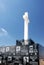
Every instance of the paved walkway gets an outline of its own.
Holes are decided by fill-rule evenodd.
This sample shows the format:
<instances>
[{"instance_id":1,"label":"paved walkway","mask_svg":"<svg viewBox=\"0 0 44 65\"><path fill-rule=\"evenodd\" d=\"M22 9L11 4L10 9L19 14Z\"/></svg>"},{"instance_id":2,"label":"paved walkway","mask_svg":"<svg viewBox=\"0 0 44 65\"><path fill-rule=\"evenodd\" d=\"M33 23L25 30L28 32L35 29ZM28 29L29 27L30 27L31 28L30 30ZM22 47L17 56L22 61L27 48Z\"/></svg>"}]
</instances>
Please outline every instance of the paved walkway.
<instances>
[{"instance_id":1,"label":"paved walkway","mask_svg":"<svg viewBox=\"0 0 44 65\"><path fill-rule=\"evenodd\" d=\"M44 65L44 59L40 59L40 65Z\"/></svg>"}]
</instances>

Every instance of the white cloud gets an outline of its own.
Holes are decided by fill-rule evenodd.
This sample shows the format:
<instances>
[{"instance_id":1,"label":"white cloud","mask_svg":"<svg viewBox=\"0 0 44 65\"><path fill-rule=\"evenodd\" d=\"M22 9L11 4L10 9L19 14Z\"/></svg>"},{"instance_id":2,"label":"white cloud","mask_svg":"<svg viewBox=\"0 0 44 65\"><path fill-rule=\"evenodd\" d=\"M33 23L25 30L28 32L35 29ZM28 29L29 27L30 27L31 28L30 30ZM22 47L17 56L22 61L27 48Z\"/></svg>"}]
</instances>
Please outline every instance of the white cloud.
<instances>
[{"instance_id":1,"label":"white cloud","mask_svg":"<svg viewBox=\"0 0 44 65\"><path fill-rule=\"evenodd\" d=\"M8 33L4 28L0 28L0 36L7 36L8 34Z\"/></svg>"},{"instance_id":2,"label":"white cloud","mask_svg":"<svg viewBox=\"0 0 44 65\"><path fill-rule=\"evenodd\" d=\"M11 36L10 35L7 31L6 29L2 28L0 28L0 46L5 46L14 45L15 43L15 39Z\"/></svg>"}]
</instances>

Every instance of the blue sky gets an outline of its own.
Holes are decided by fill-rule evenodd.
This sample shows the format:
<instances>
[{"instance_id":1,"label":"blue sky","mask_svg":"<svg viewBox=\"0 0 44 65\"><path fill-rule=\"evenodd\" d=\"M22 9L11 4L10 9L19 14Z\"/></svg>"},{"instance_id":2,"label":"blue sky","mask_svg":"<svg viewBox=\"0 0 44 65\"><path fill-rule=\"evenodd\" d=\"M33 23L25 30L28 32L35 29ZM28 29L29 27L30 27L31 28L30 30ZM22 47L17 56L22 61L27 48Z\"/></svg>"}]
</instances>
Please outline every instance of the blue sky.
<instances>
[{"instance_id":1,"label":"blue sky","mask_svg":"<svg viewBox=\"0 0 44 65\"><path fill-rule=\"evenodd\" d=\"M29 26L29 38L33 39L34 41L42 45L44 45L44 0L0 0L0 46L13 45L17 44L16 43L17 38L19 40L23 39L23 36L24 32L23 34L24 28L23 29L24 26L24 22L23 17L22 17L25 11L27 11L29 14L30 23Z\"/></svg>"}]
</instances>

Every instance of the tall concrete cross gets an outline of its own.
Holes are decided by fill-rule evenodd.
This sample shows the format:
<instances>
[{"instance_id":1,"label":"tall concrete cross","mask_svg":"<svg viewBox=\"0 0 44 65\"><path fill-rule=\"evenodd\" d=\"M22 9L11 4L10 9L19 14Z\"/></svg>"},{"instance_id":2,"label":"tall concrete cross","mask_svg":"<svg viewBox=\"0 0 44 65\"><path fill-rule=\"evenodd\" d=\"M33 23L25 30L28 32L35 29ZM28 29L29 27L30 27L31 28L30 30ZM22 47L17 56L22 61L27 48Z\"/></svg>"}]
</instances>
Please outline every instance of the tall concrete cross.
<instances>
[{"instance_id":1,"label":"tall concrete cross","mask_svg":"<svg viewBox=\"0 0 44 65\"><path fill-rule=\"evenodd\" d=\"M27 41L28 39L28 23L30 23L28 16L28 12L25 12L23 16L24 22L24 40Z\"/></svg>"}]
</instances>

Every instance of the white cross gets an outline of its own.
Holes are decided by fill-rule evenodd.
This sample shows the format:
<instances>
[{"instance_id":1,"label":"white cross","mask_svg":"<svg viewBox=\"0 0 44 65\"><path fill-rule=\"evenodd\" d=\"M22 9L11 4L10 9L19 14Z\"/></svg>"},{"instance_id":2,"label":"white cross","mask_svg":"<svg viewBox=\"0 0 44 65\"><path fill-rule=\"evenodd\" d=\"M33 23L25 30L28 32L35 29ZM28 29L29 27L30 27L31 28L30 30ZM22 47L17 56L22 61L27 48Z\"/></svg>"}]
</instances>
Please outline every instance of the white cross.
<instances>
[{"instance_id":1,"label":"white cross","mask_svg":"<svg viewBox=\"0 0 44 65\"><path fill-rule=\"evenodd\" d=\"M28 23L30 23L28 16L28 12L25 12L23 16L24 22L24 39L25 41L28 40ZM25 42L25 44L26 44L26 43Z\"/></svg>"}]
</instances>

